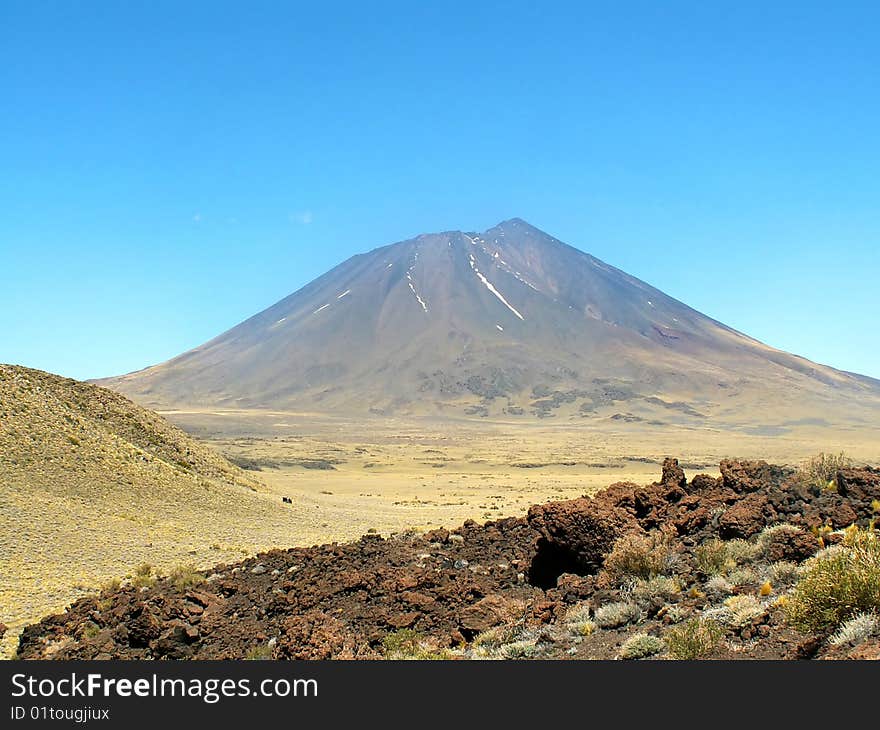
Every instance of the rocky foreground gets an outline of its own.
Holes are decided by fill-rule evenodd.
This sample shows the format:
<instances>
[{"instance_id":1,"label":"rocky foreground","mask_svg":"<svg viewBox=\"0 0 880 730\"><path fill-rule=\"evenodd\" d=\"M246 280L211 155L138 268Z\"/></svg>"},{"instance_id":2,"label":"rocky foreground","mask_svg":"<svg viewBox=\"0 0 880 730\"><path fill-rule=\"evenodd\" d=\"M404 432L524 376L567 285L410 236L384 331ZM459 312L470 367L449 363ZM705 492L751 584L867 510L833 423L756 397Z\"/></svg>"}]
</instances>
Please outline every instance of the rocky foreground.
<instances>
[{"instance_id":1,"label":"rocky foreground","mask_svg":"<svg viewBox=\"0 0 880 730\"><path fill-rule=\"evenodd\" d=\"M355 543L271 551L234 565L220 565L209 573L152 578L146 566L131 584L77 601L66 611L26 628L20 638L20 659L119 659L633 658L880 658L880 583L871 571L880 569L873 519L880 507L880 469L841 469L827 485L808 484L793 470L760 462L722 461L720 479L698 474L689 481L675 459L668 459L659 482L646 486L618 482L593 497L533 506L527 516L385 539L368 535ZM841 584L821 585L823 568L836 570Z\"/></svg>"}]
</instances>

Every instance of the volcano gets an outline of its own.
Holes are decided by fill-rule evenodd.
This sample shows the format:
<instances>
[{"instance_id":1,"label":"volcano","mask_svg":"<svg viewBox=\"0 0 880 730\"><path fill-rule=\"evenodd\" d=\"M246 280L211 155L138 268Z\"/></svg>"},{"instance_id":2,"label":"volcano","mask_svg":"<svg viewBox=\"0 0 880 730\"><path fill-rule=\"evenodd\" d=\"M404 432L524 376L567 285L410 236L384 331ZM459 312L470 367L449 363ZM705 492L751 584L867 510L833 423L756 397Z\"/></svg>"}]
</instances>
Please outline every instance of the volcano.
<instances>
[{"instance_id":1,"label":"volcano","mask_svg":"<svg viewBox=\"0 0 880 730\"><path fill-rule=\"evenodd\" d=\"M864 424L876 423L880 408L880 381L830 368L772 348L697 311L644 282L515 218L482 232L455 231L423 235L354 256L291 295L212 340L163 364L99 382L152 407L198 406L393 415L438 414L503 418L611 418L621 421L705 423L707 419L761 423L794 421L827 424L843 419Z\"/></svg>"}]
</instances>

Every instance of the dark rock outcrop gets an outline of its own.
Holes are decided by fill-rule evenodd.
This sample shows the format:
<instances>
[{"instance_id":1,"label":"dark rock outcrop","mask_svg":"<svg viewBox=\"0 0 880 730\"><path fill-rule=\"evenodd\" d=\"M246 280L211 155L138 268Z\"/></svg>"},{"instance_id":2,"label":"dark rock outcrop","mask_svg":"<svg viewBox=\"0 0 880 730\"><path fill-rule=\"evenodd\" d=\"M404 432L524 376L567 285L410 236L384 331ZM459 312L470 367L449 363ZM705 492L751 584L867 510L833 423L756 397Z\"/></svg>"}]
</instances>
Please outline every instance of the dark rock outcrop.
<instances>
[{"instance_id":1,"label":"dark rock outcrop","mask_svg":"<svg viewBox=\"0 0 880 730\"><path fill-rule=\"evenodd\" d=\"M719 535L722 539L743 538L748 538L759 532L762 528L776 520L776 513L765 494L750 493L724 512L719 519Z\"/></svg>"},{"instance_id":2,"label":"dark rock outcrop","mask_svg":"<svg viewBox=\"0 0 880 730\"><path fill-rule=\"evenodd\" d=\"M285 659L370 658L382 657L384 638L395 631L411 631L440 647L462 645L482 632L515 621L527 622L539 633L561 620L572 604L586 602L594 606L622 599L602 566L617 540L626 535L653 541L660 533L677 565L676 574L686 584L696 579L695 548L710 538L752 538L770 524L797 524L768 532L761 539L765 560L803 562L820 547L810 526L868 524L880 482L880 471L850 468L839 473L839 489L813 494L791 479L789 470L759 462L723 462L721 480L699 474L687 485L675 460L666 460L661 481L647 486L619 482L592 497L533 506L526 519L510 518L484 524L468 521L455 531L435 530L423 535L405 533L389 540L369 535L354 543L270 551L235 565L218 565L203 584L182 590L164 578L144 591L127 585L114 592L76 601L67 611L25 628L19 641L19 656L29 659L228 659L254 655ZM764 612L759 623L739 633L740 640L762 639L739 650L759 658L836 655L819 639L798 634ZM703 607L706 599L698 591L691 597L684 593L677 600L690 601L690 611ZM669 618L657 605L645 614L662 623ZM614 655L620 642L609 641L594 650Z\"/></svg>"},{"instance_id":3,"label":"dark rock outcrop","mask_svg":"<svg viewBox=\"0 0 880 730\"><path fill-rule=\"evenodd\" d=\"M670 486L676 486L682 489L686 489L687 481L684 470L679 465L678 459L668 457L664 461L662 467L661 483Z\"/></svg>"},{"instance_id":4,"label":"dark rock outcrop","mask_svg":"<svg viewBox=\"0 0 880 730\"><path fill-rule=\"evenodd\" d=\"M536 548L537 554L532 566L531 575L532 581L542 585L555 585L556 577L566 572L585 573L596 572L601 568L604 557L610 550L616 540L626 532L639 529L636 521L627 511L618 507L608 508L592 499L584 497L579 499L533 506L528 513L528 522L540 535Z\"/></svg>"},{"instance_id":5,"label":"dark rock outcrop","mask_svg":"<svg viewBox=\"0 0 880 730\"><path fill-rule=\"evenodd\" d=\"M785 467L771 465L764 461L744 461L722 460L720 467L723 486L733 490L738 493L757 491L769 487L778 487L793 474L793 470Z\"/></svg>"},{"instance_id":6,"label":"dark rock outcrop","mask_svg":"<svg viewBox=\"0 0 880 730\"><path fill-rule=\"evenodd\" d=\"M869 467L861 469L850 468L838 470L836 480L839 495L867 505L874 500L880 500L880 469L873 469Z\"/></svg>"},{"instance_id":7,"label":"dark rock outcrop","mask_svg":"<svg viewBox=\"0 0 880 730\"><path fill-rule=\"evenodd\" d=\"M773 532L766 542L766 555L769 561L775 562L783 560L798 563L812 556L820 547L815 536L805 531L797 529L786 529Z\"/></svg>"}]
</instances>

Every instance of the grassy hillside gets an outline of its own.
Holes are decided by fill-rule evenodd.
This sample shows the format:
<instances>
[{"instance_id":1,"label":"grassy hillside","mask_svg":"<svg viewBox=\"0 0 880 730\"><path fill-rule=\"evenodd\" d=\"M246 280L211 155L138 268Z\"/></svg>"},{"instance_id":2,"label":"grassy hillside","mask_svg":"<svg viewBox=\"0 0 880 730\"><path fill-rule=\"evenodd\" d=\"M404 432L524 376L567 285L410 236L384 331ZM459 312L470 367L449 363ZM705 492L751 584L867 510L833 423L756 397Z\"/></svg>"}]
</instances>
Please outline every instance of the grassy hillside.
<instances>
[{"instance_id":1,"label":"grassy hillside","mask_svg":"<svg viewBox=\"0 0 880 730\"><path fill-rule=\"evenodd\" d=\"M156 415L103 388L16 366L0 365L0 621L11 628L4 645L7 649L25 621L62 607L107 579L123 576L145 561L166 570L179 563L209 564L254 549L253 525L259 525L263 545L287 544L297 519L303 518L296 510L285 508L254 478Z\"/></svg>"}]
</instances>

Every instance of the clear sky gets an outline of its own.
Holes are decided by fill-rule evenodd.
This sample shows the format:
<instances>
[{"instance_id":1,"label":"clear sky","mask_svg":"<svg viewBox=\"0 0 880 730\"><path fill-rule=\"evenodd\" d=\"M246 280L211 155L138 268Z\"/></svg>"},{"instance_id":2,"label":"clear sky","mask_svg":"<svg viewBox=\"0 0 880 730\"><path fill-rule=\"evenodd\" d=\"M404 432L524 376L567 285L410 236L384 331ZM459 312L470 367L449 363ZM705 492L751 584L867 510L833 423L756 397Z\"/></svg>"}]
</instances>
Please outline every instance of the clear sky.
<instances>
[{"instance_id":1,"label":"clear sky","mask_svg":"<svg viewBox=\"0 0 880 730\"><path fill-rule=\"evenodd\" d=\"M0 0L0 359L82 378L117 374L157 363L199 344L289 294L350 255L424 232L453 229L482 230L515 215L669 293L703 312L774 346L835 366L880 377L880 42L880 6L870 2L424 2L53 2Z\"/></svg>"}]
</instances>

